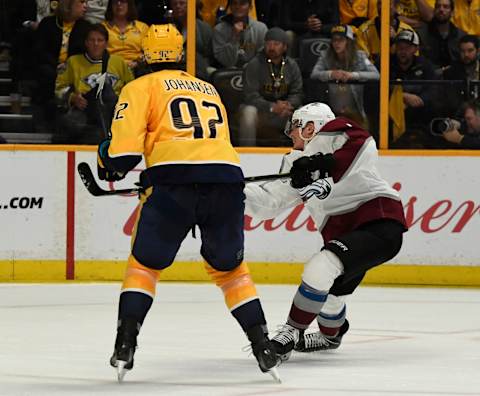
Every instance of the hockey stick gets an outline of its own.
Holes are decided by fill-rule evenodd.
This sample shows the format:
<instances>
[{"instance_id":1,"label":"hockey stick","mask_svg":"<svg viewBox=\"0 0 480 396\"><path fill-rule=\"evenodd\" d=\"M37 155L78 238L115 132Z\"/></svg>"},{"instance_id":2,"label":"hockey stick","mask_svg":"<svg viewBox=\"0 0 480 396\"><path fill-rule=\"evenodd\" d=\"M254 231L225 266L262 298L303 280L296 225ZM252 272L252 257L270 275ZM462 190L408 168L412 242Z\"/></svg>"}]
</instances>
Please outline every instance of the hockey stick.
<instances>
[{"instance_id":1,"label":"hockey stick","mask_svg":"<svg viewBox=\"0 0 480 396\"><path fill-rule=\"evenodd\" d=\"M103 90L106 83L107 77L107 70L109 58L109 54L107 50L104 50L102 57L102 73L100 77L97 82L98 84L96 95L97 102L96 103L98 113L101 124L101 127L104 134L104 138L109 139L111 138L111 133L109 128L107 128L107 123L105 119L104 111Z\"/></svg>"},{"instance_id":2,"label":"hockey stick","mask_svg":"<svg viewBox=\"0 0 480 396\"><path fill-rule=\"evenodd\" d=\"M139 193L142 189L141 187L137 187L124 189L112 190L106 190L100 187L96 181L92 171L89 165L84 162L78 163L77 169L82 181L89 193L95 196L106 196L113 195L126 194ZM289 173L284 173L282 174L275 174L247 177L244 179L246 183L280 179L291 177Z\"/></svg>"},{"instance_id":3,"label":"hockey stick","mask_svg":"<svg viewBox=\"0 0 480 396\"><path fill-rule=\"evenodd\" d=\"M256 182L272 180L283 179L288 178L290 177L290 173L281 173L279 174L274 174L264 175L245 177L244 180L245 183Z\"/></svg>"},{"instance_id":4,"label":"hockey stick","mask_svg":"<svg viewBox=\"0 0 480 396\"><path fill-rule=\"evenodd\" d=\"M125 189L111 190L106 190L101 188L96 181L94 176L89 165L84 162L78 163L77 169L81 179L84 185L91 195L96 196L103 196L124 194L139 193L142 189L139 187Z\"/></svg>"}]
</instances>

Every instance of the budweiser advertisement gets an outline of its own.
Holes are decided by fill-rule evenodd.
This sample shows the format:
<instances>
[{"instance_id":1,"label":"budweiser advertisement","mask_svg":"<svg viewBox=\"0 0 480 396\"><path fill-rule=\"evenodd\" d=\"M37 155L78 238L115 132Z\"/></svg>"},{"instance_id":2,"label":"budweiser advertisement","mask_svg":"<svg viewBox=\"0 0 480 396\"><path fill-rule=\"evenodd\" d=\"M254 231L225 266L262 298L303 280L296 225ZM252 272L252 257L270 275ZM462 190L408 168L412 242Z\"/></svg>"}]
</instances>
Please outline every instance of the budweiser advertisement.
<instances>
[{"instance_id":1,"label":"budweiser advertisement","mask_svg":"<svg viewBox=\"0 0 480 396\"><path fill-rule=\"evenodd\" d=\"M405 236L405 242L400 254L391 262L400 264L453 265L480 265L480 254L475 241L480 232L480 202L478 192L480 188L475 165L479 159L475 157L436 157L387 156L379 158L379 169L392 186L400 192L410 230ZM79 259L124 259L129 250L129 240L135 221L137 210L137 198L130 196L97 199L89 196L79 184L77 211L83 215L78 217L76 224L79 247L77 254ZM323 241L306 209L301 205L284 212L276 218L263 221L245 216L246 257L249 261L262 262L303 262L322 246ZM282 158L282 154L241 154L241 160L245 175L250 176L274 173L278 172ZM199 240L189 236L183 243L177 259L181 261L198 260ZM116 184L116 188L131 186L138 176L138 168L131 174L129 179ZM88 160L94 166L94 159L86 153L77 153L78 160ZM105 183L104 187L112 187Z\"/></svg>"},{"instance_id":2,"label":"budweiser advertisement","mask_svg":"<svg viewBox=\"0 0 480 396\"><path fill-rule=\"evenodd\" d=\"M129 253L130 240L138 208L138 198L132 195L99 197L89 195L74 170L75 164L85 160L95 169L95 153L87 151L72 153L57 151L4 151L0 152L0 166L2 170L0 197L0 261L29 260L64 260L67 249L75 260L90 261L124 261ZM480 234L480 182L478 176L478 157L470 156L382 156L379 160L379 169L392 186L400 192L410 230L405 236L405 242L400 254L391 262L401 264L480 266L480 256L477 239ZM273 219L265 221L245 216L246 258L252 262L303 262L322 246L323 241L307 211L301 205L290 209ZM259 154L240 154L245 176L278 173L282 154ZM182 261L199 261L199 240L189 236L182 245L177 260ZM139 166L125 180L114 184L100 182L103 188L131 188L143 166ZM69 240L73 247L66 249Z\"/></svg>"}]
</instances>

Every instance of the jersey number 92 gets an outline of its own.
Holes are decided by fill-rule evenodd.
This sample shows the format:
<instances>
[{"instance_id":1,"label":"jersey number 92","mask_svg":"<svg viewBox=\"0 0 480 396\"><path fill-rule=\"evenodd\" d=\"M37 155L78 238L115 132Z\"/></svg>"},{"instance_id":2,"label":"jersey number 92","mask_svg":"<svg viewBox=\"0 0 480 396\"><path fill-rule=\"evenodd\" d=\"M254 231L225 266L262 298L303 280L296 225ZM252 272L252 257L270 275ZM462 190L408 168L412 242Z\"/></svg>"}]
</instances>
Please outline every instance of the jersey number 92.
<instances>
[{"instance_id":1,"label":"jersey number 92","mask_svg":"<svg viewBox=\"0 0 480 396\"><path fill-rule=\"evenodd\" d=\"M183 138L187 139L192 138L192 131L194 139L213 138L217 138L217 128L224 127L224 120L220 106L216 103L205 100L199 102L189 97L175 97L170 102L168 108L172 124L175 130L181 135L176 138Z\"/></svg>"}]
</instances>

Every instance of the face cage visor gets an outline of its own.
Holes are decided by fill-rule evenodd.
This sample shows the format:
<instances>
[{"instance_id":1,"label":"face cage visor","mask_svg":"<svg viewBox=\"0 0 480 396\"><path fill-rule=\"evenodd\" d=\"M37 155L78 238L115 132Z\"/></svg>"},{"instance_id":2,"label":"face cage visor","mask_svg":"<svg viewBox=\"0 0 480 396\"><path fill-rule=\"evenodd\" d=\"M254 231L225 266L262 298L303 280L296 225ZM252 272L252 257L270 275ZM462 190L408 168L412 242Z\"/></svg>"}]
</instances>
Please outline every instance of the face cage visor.
<instances>
[{"instance_id":1,"label":"face cage visor","mask_svg":"<svg viewBox=\"0 0 480 396\"><path fill-rule=\"evenodd\" d=\"M302 120L298 119L291 119L287 121L287 122L284 129L284 134L288 137L290 138L290 135L293 130L298 128L302 128L303 127L302 122Z\"/></svg>"},{"instance_id":2,"label":"face cage visor","mask_svg":"<svg viewBox=\"0 0 480 396\"><path fill-rule=\"evenodd\" d=\"M284 131L285 135L290 138L291 138L291 134L295 129L300 128L300 131L299 136L305 143L305 144L309 142L315 135L315 132L310 138L304 137L303 132L304 126L305 128L308 123L308 121L304 123L304 121L300 119L293 119L288 121L287 122Z\"/></svg>"}]
</instances>

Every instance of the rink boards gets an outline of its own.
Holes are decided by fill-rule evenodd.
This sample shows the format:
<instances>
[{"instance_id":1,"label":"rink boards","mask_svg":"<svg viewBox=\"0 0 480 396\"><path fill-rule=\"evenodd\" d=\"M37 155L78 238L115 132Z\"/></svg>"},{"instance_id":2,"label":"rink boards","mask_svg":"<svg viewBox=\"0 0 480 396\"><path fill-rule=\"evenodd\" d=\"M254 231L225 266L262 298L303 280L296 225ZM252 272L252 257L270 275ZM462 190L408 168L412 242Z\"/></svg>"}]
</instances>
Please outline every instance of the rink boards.
<instances>
[{"instance_id":1,"label":"rink boards","mask_svg":"<svg viewBox=\"0 0 480 396\"><path fill-rule=\"evenodd\" d=\"M61 148L20 147L4 146L0 151L1 187L0 194L0 281L118 280L122 278L137 208L138 200L135 196L93 197L88 194L75 171L77 163L85 161L95 168L95 152L90 148L67 151ZM480 181L478 175L480 156L474 152L387 152L380 156L379 167L382 174L400 192L410 228L401 251L393 261L371 271L365 279L366 283L394 284L461 285L480 286ZM245 227L246 243L246 257L256 281L270 283L293 283L299 281L303 262L322 246L322 240L306 210L300 206L291 209L274 219L263 221L246 217ZM207 280L199 258L199 240L189 236L182 245L175 264L163 273L162 280ZM278 149L239 149L245 176L277 173L284 150ZM123 181L115 184L101 183L104 188L130 188L139 176L140 166Z\"/></svg>"}]
</instances>

